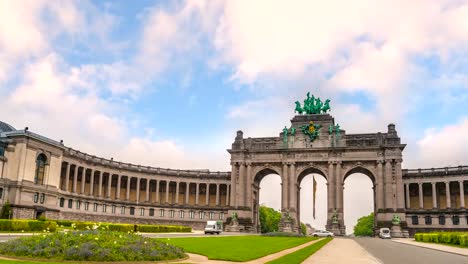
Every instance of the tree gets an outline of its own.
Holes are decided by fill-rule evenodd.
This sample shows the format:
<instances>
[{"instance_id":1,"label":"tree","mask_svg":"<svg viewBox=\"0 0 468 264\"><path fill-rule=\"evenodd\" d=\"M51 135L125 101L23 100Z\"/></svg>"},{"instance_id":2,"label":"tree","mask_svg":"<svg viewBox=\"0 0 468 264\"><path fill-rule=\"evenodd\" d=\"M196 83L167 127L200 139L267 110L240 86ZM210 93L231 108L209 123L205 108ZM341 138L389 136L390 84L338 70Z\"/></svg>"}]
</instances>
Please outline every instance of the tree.
<instances>
[{"instance_id":1,"label":"tree","mask_svg":"<svg viewBox=\"0 0 468 264\"><path fill-rule=\"evenodd\" d=\"M359 218L356 225L354 227L354 235L357 236L373 236L374 234L373 228L374 224L374 213L371 213L370 215Z\"/></svg>"},{"instance_id":2,"label":"tree","mask_svg":"<svg viewBox=\"0 0 468 264\"><path fill-rule=\"evenodd\" d=\"M10 219L11 214L12 214L11 210L11 206L9 202L7 201L6 201L3 206L0 214L0 219Z\"/></svg>"},{"instance_id":3,"label":"tree","mask_svg":"<svg viewBox=\"0 0 468 264\"><path fill-rule=\"evenodd\" d=\"M278 231L279 227L279 223L281 218L281 213L273 209L263 205L261 205L259 209L259 216L261 227L261 233L275 232Z\"/></svg>"},{"instance_id":4,"label":"tree","mask_svg":"<svg viewBox=\"0 0 468 264\"><path fill-rule=\"evenodd\" d=\"M301 232L303 235L307 235L307 228L305 224L301 222Z\"/></svg>"}]
</instances>

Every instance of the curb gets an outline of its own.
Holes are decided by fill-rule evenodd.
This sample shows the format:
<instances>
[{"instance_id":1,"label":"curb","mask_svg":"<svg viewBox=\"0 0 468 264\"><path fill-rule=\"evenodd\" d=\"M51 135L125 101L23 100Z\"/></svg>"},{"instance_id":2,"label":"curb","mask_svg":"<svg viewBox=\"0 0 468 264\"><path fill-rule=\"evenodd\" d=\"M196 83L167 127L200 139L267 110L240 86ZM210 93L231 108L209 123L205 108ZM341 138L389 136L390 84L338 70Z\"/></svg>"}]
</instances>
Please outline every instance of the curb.
<instances>
[{"instance_id":1,"label":"curb","mask_svg":"<svg viewBox=\"0 0 468 264\"><path fill-rule=\"evenodd\" d=\"M397 243L404 244L417 247L423 248L431 250L434 250L447 253L458 255L466 257L468 257L468 255L463 254L455 252L448 251L441 249L426 247L425 246L411 243L400 242L397 240L393 240L393 239L390 241Z\"/></svg>"}]
</instances>

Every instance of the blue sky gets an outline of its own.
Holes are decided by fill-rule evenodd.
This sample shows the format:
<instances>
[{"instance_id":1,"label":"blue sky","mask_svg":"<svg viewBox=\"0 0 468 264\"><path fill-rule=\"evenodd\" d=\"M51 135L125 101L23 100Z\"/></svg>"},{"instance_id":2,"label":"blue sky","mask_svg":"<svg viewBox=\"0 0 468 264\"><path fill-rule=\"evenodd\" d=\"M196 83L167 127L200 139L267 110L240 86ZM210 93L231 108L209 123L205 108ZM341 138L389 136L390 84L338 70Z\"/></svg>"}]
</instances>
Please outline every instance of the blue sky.
<instances>
[{"instance_id":1,"label":"blue sky","mask_svg":"<svg viewBox=\"0 0 468 264\"><path fill-rule=\"evenodd\" d=\"M378 1L364 0L351 3L340 1L206 1L202 0L172 1L14 1L0 0L0 88L1 104L0 119L18 128L29 127L33 131L57 140L63 139L67 146L95 155L138 164L176 168L207 168L213 170L229 170L229 157L226 151L230 146L238 129L243 130L246 137L276 136L293 116L294 100L302 101L308 91L317 96L331 99L331 114L347 133L386 132L388 123L395 123L402 141L407 144L403 166L407 168L452 166L468 163L468 1L452 0Z\"/></svg>"}]
</instances>

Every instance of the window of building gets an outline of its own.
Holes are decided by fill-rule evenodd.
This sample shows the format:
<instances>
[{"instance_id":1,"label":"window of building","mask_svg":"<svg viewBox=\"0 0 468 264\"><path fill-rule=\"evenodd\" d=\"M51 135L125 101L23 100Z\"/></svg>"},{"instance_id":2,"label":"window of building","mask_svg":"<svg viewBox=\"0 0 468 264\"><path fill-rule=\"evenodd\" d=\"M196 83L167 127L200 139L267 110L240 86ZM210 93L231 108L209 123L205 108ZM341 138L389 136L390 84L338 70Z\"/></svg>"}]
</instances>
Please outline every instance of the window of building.
<instances>
[{"instance_id":1,"label":"window of building","mask_svg":"<svg viewBox=\"0 0 468 264\"><path fill-rule=\"evenodd\" d=\"M222 220L224 219L225 215L224 211L223 213L222 211L219 215L219 219Z\"/></svg>"},{"instance_id":2,"label":"window of building","mask_svg":"<svg viewBox=\"0 0 468 264\"><path fill-rule=\"evenodd\" d=\"M169 210L169 216L170 218L174 218L174 210Z\"/></svg>"},{"instance_id":3,"label":"window of building","mask_svg":"<svg viewBox=\"0 0 468 264\"><path fill-rule=\"evenodd\" d=\"M0 145L0 156L4 156L5 148L4 146Z\"/></svg>"},{"instance_id":4,"label":"window of building","mask_svg":"<svg viewBox=\"0 0 468 264\"><path fill-rule=\"evenodd\" d=\"M164 217L164 209L160 209L160 214L159 215L160 217Z\"/></svg>"},{"instance_id":5,"label":"window of building","mask_svg":"<svg viewBox=\"0 0 468 264\"><path fill-rule=\"evenodd\" d=\"M108 205L104 204L102 206L102 212L106 213L107 211L107 206Z\"/></svg>"},{"instance_id":6,"label":"window of building","mask_svg":"<svg viewBox=\"0 0 468 264\"><path fill-rule=\"evenodd\" d=\"M89 202L85 202L84 205L85 212L86 211L90 210L89 209Z\"/></svg>"},{"instance_id":7,"label":"window of building","mask_svg":"<svg viewBox=\"0 0 468 264\"><path fill-rule=\"evenodd\" d=\"M182 210L180 211L179 212L179 218L184 218L184 211Z\"/></svg>"},{"instance_id":8,"label":"window of building","mask_svg":"<svg viewBox=\"0 0 468 264\"><path fill-rule=\"evenodd\" d=\"M439 218L439 224L441 225L445 225L445 216L444 215L440 215Z\"/></svg>"},{"instance_id":9,"label":"window of building","mask_svg":"<svg viewBox=\"0 0 468 264\"><path fill-rule=\"evenodd\" d=\"M195 214L194 211L189 211L189 218L193 219Z\"/></svg>"},{"instance_id":10,"label":"window of building","mask_svg":"<svg viewBox=\"0 0 468 264\"><path fill-rule=\"evenodd\" d=\"M125 214L125 208L123 205L121 208L121 214Z\"/></svg>"},{"instance_id":11,"label":"window of building","mask_svg":"<svg viewBox=\"0 0 468 264\"><path fill-rule=\"evenodd\" d=\"M419 223L418 217L419 216L415 215L411 217L412 219L412 224L414 225L418 225Z\"/></svg>"},{"instance_id":12,"label":"window of building","mask_svg":"<svg viewBox=\"0 0 468 264\"><path fill-rule=\"evenodd\" d=\"M145 209L144 208L140 208L140 216L144 216L145 214Z\"/></svg>"},{"instance_id":13,"label":"window of building","mask_svg":"<svg viewBox=\"0 0 468 264\"><path fill-rule=\"evenodd\" d=\"M81 201L77 200L76 203L76 209L78 209L79 210L81 206Z\"/></svg>"},{"instance_id":14,"label":"window of building","mask_svg":"<svg viewBox=\"0 0 468 264\"><path fill-rule=\"evenodd\" d=\"M34 193L33 199L34 203L37 203L39 198L39 193L35 192L37 193Z\"/></svg>"},{"instance_id":15,"label":"window of building","mask_svg":"<svg viewBox=\"0 0 468 264\"><path fill-rule=\"evenodd\" d=\"M432 217L430 215L426 215L428 216L425 216L425 224L428 225L432 225Z\"/></svg>"},{"instance_id":16,"label":"window of building","mask_svg":"<svg viewBox=\"0 0 468 264\"><path fill-rule=\"evenodd\" d=\"M149 216L154 216L154 209L152 208L150 209L149 210Z\"/></svg>"},{"instance_id":17,"label":"window of building","mask_svg":"<svg viewBox=\"0 0 468 264\"><path fill-rule=\"evenodd\" d=\"M98 211L98 205L99 204L95 203L93 205L93 211L96 212Z\"/></svg>"},{"instance_id":18,"label":"window of building","mask_svg":"<svg viewBox=\"0 0 468 264\"><path fill-rule=\"evenodd\" d=\"M454 215L452 218L453 225L459 225L460 220L458 215Z\"/></svg>"},{"instance_id":19,"label":"window of building","mask_svg":"<svg viewBox=\"0 0 468 264\"><path fill-rule=\"evenodd\" d=\"M60 198L59 205L60 207L64 207L64 203L65 199L64 198Z\"/></svg>"},{"instance_id":20,"label":"window of building","mask_svg":"<svg viewBox=\"0 0 468 264\"><path fill-rule=\"evenodd\" d=\"M135 213L135 207L130 207L130 215L134 215Z\"/></svg>"},{"instance_id":21,"label":"window of building","mask_svg":"<svg viewBox=\"0 0 468 264\"><path fill-rule=\"evenodd\" d=\"M3 196L3 188L0 188L0 200Z\"/></svg>"},{"instance_id":22,"label":"window of building","mask_svg":"<svg viewBox=\"0 0 468 264\"><path fill-rule=\"evenodd\" d=\"M70 208L71 209L73 204L73 200L71 199L69 199L68 202L68 208Z\"/></svg>"},{"instance_id":23,"label":"window of building","mask_svg":"<svg viewBox=\"0 0 468 264\"><path fill-rule=\"evenodd\" d=\"M43 193L40 194L40 199L39 200L41 204L44 204L45 200L45 194Z\"/></svg>"},{"instance_id":24,"label":"window of building","mask_svg":"<svg viewBox=\"0 0 468 264\"><path fill-rule=\"evenodd\" d=\"M35 184L44 184L44 180L45 168L47 160L47 156L42 153L40 154L39 154L36 160L36 167L35 176L34 180Z\"/></svg>"},{"instance_id":25,"label":"window of building","mask_svg":"<svg viewBox=\"0 0 468 264\"><path fill-rule=\"evenodd\" d=\"M209 218L210 220L214 219L214 212L209 212Z\"/></svg>"},{"instance_id":26,"label":"window of building","mask_svg":"<svg viewBox=\"0 0 468 264\"><path fill-rule=\"evenodd\" d=\"M116 206L114 205L112 205L111 210L112 214L115 214L116 212Z\"/></svg>"},{"instance_id":27,"label":"window of building","mask_svg":"<svg viewBox=\"0 0 468 264\"><path fill-rule=\"evenodd\" d=\"M205 212L201 211L199 213L199 219L203 219L204 217L204 213Z\"/></svg>"}]
</instances>

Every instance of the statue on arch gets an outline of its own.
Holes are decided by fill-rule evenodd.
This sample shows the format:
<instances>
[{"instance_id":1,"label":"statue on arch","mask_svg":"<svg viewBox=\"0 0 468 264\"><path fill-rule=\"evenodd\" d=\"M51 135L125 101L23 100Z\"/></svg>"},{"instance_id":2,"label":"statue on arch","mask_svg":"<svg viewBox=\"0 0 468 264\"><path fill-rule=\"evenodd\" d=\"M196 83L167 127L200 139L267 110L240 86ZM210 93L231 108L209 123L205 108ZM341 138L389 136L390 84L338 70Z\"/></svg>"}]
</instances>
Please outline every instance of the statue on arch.
<instances>
[{"instance_id":1,"label":"statue on arch","mask_svg":"<svg viewBox=\"0 0 468 264\"><path fill-rule=\"evenodd\" d=\"M332 224L338 224L338 214L336 209L335 208L332 216Z\"/></svg>"}]
</instances>

